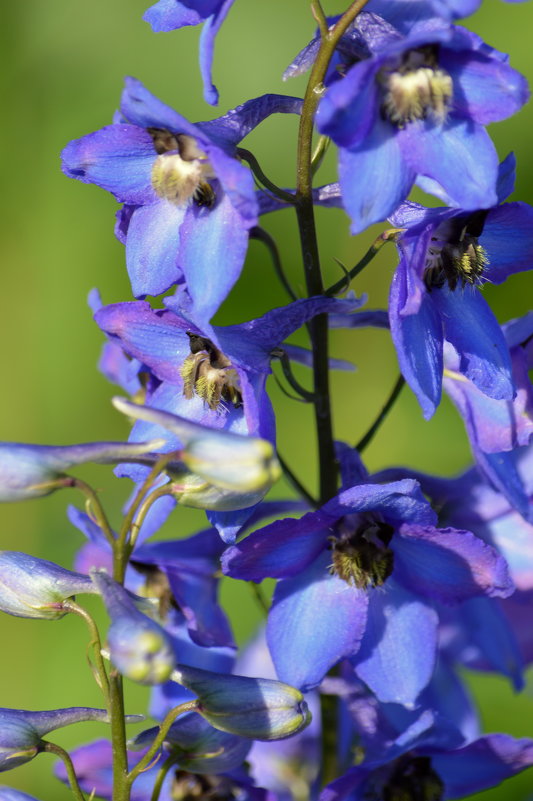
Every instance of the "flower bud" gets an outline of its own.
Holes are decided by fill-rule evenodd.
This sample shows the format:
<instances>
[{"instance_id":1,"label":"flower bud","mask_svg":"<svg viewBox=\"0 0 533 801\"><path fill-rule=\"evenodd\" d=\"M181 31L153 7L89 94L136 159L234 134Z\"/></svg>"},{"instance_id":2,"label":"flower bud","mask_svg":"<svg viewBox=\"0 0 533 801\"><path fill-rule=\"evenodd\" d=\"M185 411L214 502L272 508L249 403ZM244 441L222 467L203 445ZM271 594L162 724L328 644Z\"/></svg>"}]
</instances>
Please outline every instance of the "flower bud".
<instances>
[{"instance_id":1,"label":"flower bud","mask_svg":"<svg viewBox=\"0 0 533 801\"><path fill-rule=\"evenodd\" d=\"M301 692L289 685L275 680L243 677L215 673L179 664L173 673L171 678L195 693L198 697L199 705L196 710L215 728L244 737L261 740L274 740L286 738L296 733L309 724L311 717L307 704Z\"/></svg>"},{"instance_id":2,"label":"flower bud","mask_svg":"<svg viewBox=\"0 0 533 801\"><path fill-rule=\"evenodd\" d=\"M92 570L91 575L93 582L102 596L111 621L108 637L109 655L111 661L124 676L142 684L157 684L168 680L175 665L175 657L173 644L171 638L161 626L138 610L129 593L103 570Z\"/></svg>"},{"instance_id":3,"label":"flower bud","mask_svg":"<svg viewBox=\"0 0 533 801\"><path fill-rule=\"evenodd\" d=\"M266 440L251 436L246 436L207 427L169 413L134 404L120 398L114 398L113 403L119 410L136 418L162 426L177 436L184 446L180 456L189 470L219 488L240 493L261 493L261 498L279 477L281 472L272 444Z\"/></svg>"},{"instance_id":4,"label":"flower bud","mask_svg":"<svg viewBox=\"0 0 533 801\"><path fill-rule=\"evenodd\" d=\"M235 769L242 764L252 745L252 740L214 728L207 721L194 711L181 717L172 724L165 738L164 744L169 753L175 756L180 768L194 773L209 774L225 773ZM159 727L154 727L140 733L128 746L133 749L142 749L151 745L159 731Z\"/></svg>"},{"instance_id":5,"label":"flower bud","mask_svg":"<svg viewBox=\"0 0 533 801\"><path fill-rule=\"evenodd\" d=\"M54 483L65 477L65 471L75 466L88 462L107 464L132 461L144 461L140 456L161 446L160 439L145 443L116 443L112 442L92 443L69 446L44 446L13 443L0 443L0 501L15 501L44 496L58 488Z\"/></svg>"},{"instance_id":6,"label":"flower bud","mask_svg":"<svg viewBox=\"0 0 533 801\"><path fill-rule=\"evenodd\" d=\"M7 551L0 551L0 611L19 617L55 620L64 616L69 611L64 608L64 601L78 593L97 593L96 589L88 576L67 570L51 562L19 552Z\"/></svg>"},{"instance_id":7,"label":"flower bud","mask_svg":"<svg viewBox=\"0 0 533 801\"><path fill-rule=\"evenodd\" d=\"M21 791L5 786L0 786L0 801L38 801L34 797L27 794Z\"/></svg>"},{"instance_id":8,"label":"flower bud","mask_svg":"<svg viewBox=\"0 0 533 801\"><path fill-rule=\"evenodd\" d=\"M0 708L0 772L14 768L31 760L42 750L44 745L42 737L51 731L74 723L89 721L109 722L108 712L104 710L80 707L38 712ZM144 716L127 716L126 721L131 722L142 720Z\"/></svg>"}]
</instances>

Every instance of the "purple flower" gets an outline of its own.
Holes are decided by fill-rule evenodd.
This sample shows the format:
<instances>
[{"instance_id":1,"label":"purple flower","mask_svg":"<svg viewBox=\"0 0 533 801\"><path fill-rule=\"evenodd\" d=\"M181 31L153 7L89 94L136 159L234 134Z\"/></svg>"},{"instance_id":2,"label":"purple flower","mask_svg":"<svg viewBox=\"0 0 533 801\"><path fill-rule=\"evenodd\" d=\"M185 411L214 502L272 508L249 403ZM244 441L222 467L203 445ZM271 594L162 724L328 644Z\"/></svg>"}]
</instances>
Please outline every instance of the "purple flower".
<instances>
[{"instance_id":1,"label":"purple flower","mask_svg":"<svg viewBox=\"0 0 533 801\"><path fill-rule=\"evenodd\" d=\"M430 22L417 24L405 37L386 23L379 28L375 24L353 39L352 54L345 53L345 68L327 89L317 111L316 122L320 132L331 137L339 147L339 177L345 206L353 221L352 229L355 233L389 216L406 197L417 177L424 177L424 189L439 194L434 185L445 189L456 207L469 211L496 205L497 154L484 126L514 114L528 99L526 80L508 65L504 57L465 29Z\"/></svg>"},{"instance_id":2,"label":"purple flower","mask_svg":"<svg viewBox=\"0 0 533 801\"><path fill-rule=\"evenodd\" d=\"M358 676L383 700L412 705L431 678L435 660L438 617L433 607L435 602L454 603L483 594L506 596L513 590L503 558L467 530L434 528L435 514L424 499L417 482L407 479L383 485L358 484L343 490L322 508L299 519L284 519L262 528L226 551L222 560L224 572L236 578L259 581L268 576L280 579L275 592L267 629L270 650L279 677L305 690L318 684L333 665L343 658L351 658Z\"/></svg>"},{"instance_id":3,"label":"purple flower","mask_svg":"<svg viewBox=\"0 0 533 801\"><path fill-rule=\"evenodd\" d=\"M117 237L126 244L126 261L134 296L159 295L175 283L185 284L196 319L209 320L227 295L240 274L247 248L249 229L257 224L258 207L252 174L236 157L236 144L266 117L275 112L298 113L302 101L291 97L268 95L251 100L216 120L194 124L156 98L137 80L128 77L121 101L121 112L115 123L69 144L63 151L63 169L67 175L86 183L94 183L111 192L125 205L118 214Z\"/></svg>"},{"instance_id":4,"label":"purple flower","mask_svg":"<svg viewBox=\"0 0 533 801\"><path fill-rule=\"evenodd\" d=\"M389 307L391 331L403 375L417 396L425 417L429 419L440 401L443 365L443 343L446 338L459 356L458 371L491 399L511 401L515 393L511 360L505 338L493 314L477 287L484 281L498 284L514 273L530 269L533 257L533 208L524 203L514 202L470 213L450 208L428 209L413 203L405 203L392 217L394 224L406 228L398 242L400 261L392 282ZM500 202L513 190L514 158L509 156L500 167L498 193Z\"/></svg>"},{"instance_id":5,"label":"purple flower","mask_svg":"<svg viewBox=\"0 0 533 801\"><path fill-rule=\"evenodd\" d=\"M159 0L145 12L143 19L147 21L155 32L165 32L177 29L182 27L204 23L200 39L200 69L204 86L204 100L214 106L218 103L218 92L212 81L211 75L215 38L232 5L235 0L183 0Z\"/></svg>"}]
</instances>

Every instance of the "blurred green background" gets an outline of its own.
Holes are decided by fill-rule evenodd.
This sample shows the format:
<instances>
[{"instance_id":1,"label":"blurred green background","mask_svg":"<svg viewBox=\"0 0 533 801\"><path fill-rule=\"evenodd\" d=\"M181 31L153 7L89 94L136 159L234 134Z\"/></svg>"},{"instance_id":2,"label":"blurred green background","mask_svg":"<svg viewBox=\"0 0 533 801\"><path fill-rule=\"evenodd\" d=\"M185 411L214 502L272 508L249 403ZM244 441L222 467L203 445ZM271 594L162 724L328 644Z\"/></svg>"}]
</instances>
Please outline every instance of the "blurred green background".
<instances>
[{"instance_id":1,"label":"blurred green background","mask_svg":"<svg viewBox=\"0 0 533 801\"><path fill-rule=\"evenodd\" d=\"M102 341L85 301L90 288L99 286L105 303L131 299L122 248L112 235L116 203L107 192L66 179L59 169L59 152L67 142L109 123L117 105L124 75L136 75L156 94L194 121L218 115L203 103L197 65L198 28L155 36L142 20L146 0L29 0L4 5L0 30L4 119L2 138L3 210L0 218L2 259L1 313L3 390L0 394L0 439L53 444L128 437L128 424L108 403L115 391L95 369ZM305 90L303 78L284 85L279 77L295 53L312 36L314 25L306 0L237 1L216 43L215 76L221 95L220 113L252 96L272 91L300 94ZM85 662L85 630L77 619L40 623L1 616L0 706L36 709L101 704ZM424 422L412 394L407 389L366 454L370 469L401 463L449 475L468 465L469 451L461 421L446 399L432 422ZM332 354L354 361L359 371L333 377L336 436L354 443L363 434L396 380L397 364L387 333L379 332L333 332ZM65 505L82 500L69 493L21 505L5 505L1 510L3 548L22 550L69 566L82 537L65 519ZM533 6L485 0L482 10L466 23L498 49L512 53L512 64L530 78L533 74L532 46ZM260 243L252 243L242 278L215 321L222 323L244 321L286 301ZM315 448L311 411L284 398L272 380L269 387L278 412L280 450L307 486L316 487ZM533 736L533 701L530 691L516 697L502 679L475 675L470 683L481 704L485 728ZM244 143L256 153L266 173L281 186L293 184L297 119L282 117L269 120ZM354 241L342 211L321 211L318 220L326 284L340 277L334 256L350 267L380 230L379 226ZM515 150L519 169L515 199L533 201L532 107L528 106L513 119L493 126L492 132L501 157ZM2 777L0 781L33 794L45 801L72 797L51 775L51 757L45 756ZM531 305L531 277L524 274L484 291L501 321L525 313ZM288 211L265 219L265 226L277 238L287 272L300 292L304 292L293 214ZM384 306L396 257L390 246L353 285L358 294L368 291L371 307ZM228 582L222 588L240 643L246 640L261 617L246 587ZM102 491L101 498L116 521L128 489L105 468L87 468L79 474ZM526 799L533 783L530 771L499 789L477 795L478 799ZM204 525L204 514L183 509L173 517L165 536L182 536ZM103 726L87 724L60 733L53 739L67 747L107 732ZM144 710L146 691L128 685L128 711ZM318 179L324 183L335 178L334 154L330 153ZM279 496L291 491L282 481L274 491ZM324 3L327 12L336 13L343 5Z\"/></svg>"}]
</instances>

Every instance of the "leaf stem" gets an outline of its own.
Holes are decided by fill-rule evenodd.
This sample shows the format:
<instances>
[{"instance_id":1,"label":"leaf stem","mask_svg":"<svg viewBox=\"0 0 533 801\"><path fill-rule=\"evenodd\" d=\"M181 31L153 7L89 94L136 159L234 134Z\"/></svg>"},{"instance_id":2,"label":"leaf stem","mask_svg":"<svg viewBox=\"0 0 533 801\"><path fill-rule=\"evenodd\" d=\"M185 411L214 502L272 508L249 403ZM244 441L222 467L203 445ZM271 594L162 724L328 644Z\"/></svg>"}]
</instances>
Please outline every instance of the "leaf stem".
<instances>
[{"instance_id":1,"label":"leaf stem","mask_svg":"<svg viewBox=\"0 0 533 801\"><path fill-rule=\"evenodd\" d=\"M367 432L355 446L356 450L360 453L364 451L374 437L377 432L395 403L405 383L404 377L400 374L391 392L389 397L373 423Z\"/></svg>"},{"instance_id":2,"label":"leaf stem","mask_svg":"<svg viewBox=\"0 0 533 801\"><path fill-rule=\"evenodd\" d=\"M386 243L391 241L395 241L399 233L402 229L393 228L385 231L377 237L360 261L338 281L327 289L325 294L329 296L333 296L348 289L350 283L375 257Z\"/></svg>"},{"instance_id":3,"label":"leaf stem","mask_svg":"<svg viewBox=\"0 0 533 801\"><path fill-rule=\"evenodd\" d=\"M79 785L76 775L73 763L68 753L58 745L47 741L42 741L41 746L43 752L54 754L62 760L65 766L71 789L75 797L79 801L85 801L85 797Z\"/></svg>"},{"instance_id":4,"label":"leaf stem","mask_svg":"<svg viewBox=\"0 0 533 801\"><path fill-rule=\"evenodd\" d=\"M266 246L269 251L276 274L289 297L294 301L298 299L289 282L284 272L279 253L275 240L266 230L259 226L255 226L250 231L250 238L260 241Z\"/></svg>"},{"instance_id":5,"label":"leaf stem","mask_svg":"<svg viewBox=\"0 0 533 801\"><path fill-rule=\"evenodd\" d=\"M98 683L101 689L105 699L106 708L110 711L110 698L109 681L103 658L101 654L102 645L100 635L96 624L90 613L72 600L67 600L63 605L68 611L84 619L87 624L91 637L90 644L93 648L96 666L96 670L98 678Z\"/></svg>"},{"instance_id":6,"label":"leaf stem","mask_svg":"<svg viewBox=\"0 0 533 801\"><path fill-rule=\"evenodd\" d=\"M243 148L237 148L236 152L238 157L247 162L258 181L274 195L287 203L294 204L296 200L295 196L291 193L279 187L270 180L265 174L260 166L258 161L254 154Z\"/></svg>"}]
</instances>

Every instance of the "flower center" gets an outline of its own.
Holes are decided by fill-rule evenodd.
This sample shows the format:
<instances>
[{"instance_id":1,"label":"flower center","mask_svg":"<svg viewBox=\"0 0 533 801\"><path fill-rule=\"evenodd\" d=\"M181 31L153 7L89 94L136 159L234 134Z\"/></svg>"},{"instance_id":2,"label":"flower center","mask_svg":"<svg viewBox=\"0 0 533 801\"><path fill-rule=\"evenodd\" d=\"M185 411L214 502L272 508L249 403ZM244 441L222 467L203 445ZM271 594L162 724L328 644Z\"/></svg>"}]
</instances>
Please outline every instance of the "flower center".
<instances>
[{"instance_id":1,"label":"flower center","mask_svg":"<svg viewBox=\"0 0 533 801\"><path fill-rule=\"evenodd\" d=\"M230 801L235 798L235 793L232 785L229 779L225 776L194 774L184 770L178 769L174 775L171 791L171 798L175 801L199 801L208 799L211 801Z\"/></svg>"},{"instance_id":2,"label":"flower center","mask_svg":"<svg viewBox=\"0 0 533 801\"><path fill-rule=\"evenodd\" d=\"M384 784L379 787L374 787L364 796L369 800L373 799L383 801L442 801L444 790L444 784L432 767L430 757L415 757L408 754L398 759Z\"/></svg>"},{"instance_id":3,"label":"flower center","mask_svg":"<svg viewBox=\"0 0 533 801\"><path fill-rule=\"evenodd\" d=\"M180 206L191 200L198 206L212 207L216 199L215 192L206 179L215 177L212 167L205 154L198 146L194 138L183 134L174 134L165 129L147 128L153 140L155 150L159 154L152 168L152 186L158 196Z\"/></svg>"},{"instance_id":4,"label":"flower center","mask_svg":"<svg viewBox=\"0 0 533 801\"><path fill-rule=\"evenodd\" d=\"M424 276L424 281L428 290L441 287L446 283L453 292L459 283L463 287L467 284L474 285L481 282L484 270L489 263L489 259L486 251L478 242L478 238L482 233L487 211L481 210L470 215L451 219L439 226L432 237L426 256L426 266Z\"/></svg>"},{"instance_id":5,"label":"flower center","mask_svg":"<svg viewBox=\"0 0 533 801\"><path fill-rule=\"evenodd\" d=\"M222 401L226 401L239 408L242 404L242 399L239 376L228 358L208 339L187 331L190 341L191 354L185 359L181 368L181 373L184 383L183 395L189 400L196 394L206 402L210 409L215 410Z\"/></svg>"},{"instance_id":6,"label":"flower center","mask_svg":"<svg viewBox=\"0 0 533 801\"><path fill-rule=\"evenodd\" d=\"M382 67L376 78L383 88L382 112L386 119L400 128L413 121L430 118L439 123L444 122L450 106L453 90L453 83L449 74L438 67L437 46L426 46L407 51L391 65Z\"/></svg>"},{"instance_id":7,"label":"flower center","mask_svg":"<svg viewBox=\"0 0 533 801\"><path fill-rule=\"evenodd\" d=\"M365 521L354 530L340 530L340 536L334 536L330 537L332 553L332 564L329 570L351 586L355 586L359 589L381 586L391 574L393 569L393 552L388 547L394 531L392 527L384 523L376 521Z\"/></svg>"}]
</instances>

